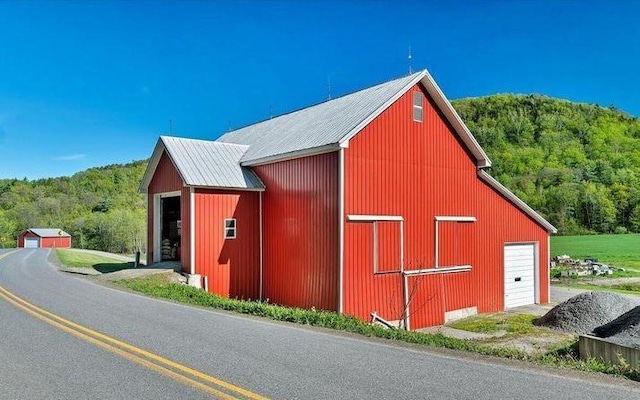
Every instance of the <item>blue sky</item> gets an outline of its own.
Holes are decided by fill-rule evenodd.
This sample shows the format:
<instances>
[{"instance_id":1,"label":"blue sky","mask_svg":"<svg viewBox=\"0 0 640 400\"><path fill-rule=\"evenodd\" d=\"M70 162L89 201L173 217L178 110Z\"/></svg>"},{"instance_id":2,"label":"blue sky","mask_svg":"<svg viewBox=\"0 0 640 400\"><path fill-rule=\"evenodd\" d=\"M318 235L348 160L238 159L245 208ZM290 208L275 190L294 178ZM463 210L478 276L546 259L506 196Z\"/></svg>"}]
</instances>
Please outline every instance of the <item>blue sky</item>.
<instances>
[{"instance_id":1,"label":"blue sky","mask_svg":"<svg viewBox=\"0 0 640 400\"><path fill-rule=\"evenodd\" d=\"M328 80L333 97L407 74L409 46L413 53L413 70L427 68L450 99L502 93L537 93L577 101L617 107L640 117L640 1L405 1L305 1L198 1L192 2L148 1L68 1L64 2L0 1L0 178L38 178L70 175L85 168L148 158L159 135L167 133L170 118L173 122L173 135L213 139L228 130L327 99Z\"/></svg>"}]
</instances>

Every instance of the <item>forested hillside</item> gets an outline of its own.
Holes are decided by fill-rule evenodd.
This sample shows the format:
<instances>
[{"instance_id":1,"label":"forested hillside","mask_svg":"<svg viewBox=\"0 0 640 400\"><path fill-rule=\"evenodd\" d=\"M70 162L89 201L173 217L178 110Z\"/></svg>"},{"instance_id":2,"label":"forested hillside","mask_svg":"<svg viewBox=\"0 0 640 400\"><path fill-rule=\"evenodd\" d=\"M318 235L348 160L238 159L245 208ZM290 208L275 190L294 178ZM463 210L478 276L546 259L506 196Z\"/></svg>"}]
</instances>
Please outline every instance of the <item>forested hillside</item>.
<instances>
[{"instance_id":1,"label":"forested hillside","mask_svg":"<svg viewBox=\"0 0 640 400\"><path fill-rule=\"evenodd\" d=\"M143 195L136 193L146 166L146 161L139 161L124 165L111 165L79 172L71 177L54 178L31 181L12 179L0 180L0 247L15 247L18 233L28 228L50 227L64 229L72 235L73 246L115 252L133 252L136 246L145 246L146 224L146 210Z\"/></svg>"},{"instance_id":2,"label":"forested hillside","mask_svg":"<svg viewBox=\"0 0 640 400\"><path fill-rule=\"evenodd\" d=\"M457 100L452 103L492 160L494 166L488 171L559 228L561 234L600 232L640 232L640 120L613 109L537 96L495 95L489 97ZM144 247L146 229L144 196L136 193L146 165L146 160L123 165L114 165L86 170L72 176L31 181L12 179L0 180L0 247L13 247L19 232L31 227L59 227L73 235L73 246L116 252L133 252L137 245Z\"/></svg>"},{"instance_id":3,"label":"forested hillside","mask_svg":"<svg viewBox=\"0 0 640 400\"><path fill-rule=\"evenodd\" d=\"M592 232L640 232L640 120L614 109L560 100L537 95L496 95L488 97L458 100L452 103L490 157L494 165L489 172L555 225L563 235Z\"/></svg>"}]
</instances>

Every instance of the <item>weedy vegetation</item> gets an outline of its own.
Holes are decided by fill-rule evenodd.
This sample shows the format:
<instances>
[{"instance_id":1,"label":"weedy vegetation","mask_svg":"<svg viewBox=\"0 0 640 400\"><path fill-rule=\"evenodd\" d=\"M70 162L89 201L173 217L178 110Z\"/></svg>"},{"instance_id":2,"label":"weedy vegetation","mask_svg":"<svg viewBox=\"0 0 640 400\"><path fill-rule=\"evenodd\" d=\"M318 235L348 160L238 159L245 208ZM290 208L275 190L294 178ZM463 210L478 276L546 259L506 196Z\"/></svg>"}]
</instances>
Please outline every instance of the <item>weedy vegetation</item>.
<instances>
[{"instance_id":1,"label":"weedy vegetation","mask_svg":"<svg viewBox=\"0 0 640 400\"><path fill-rule=\"evenodd\" d=\"M262 301L233 299L224 298L186 285L171 283L170 274L158 274L147 277L115 281L118 285L155 297L198 306L267 318L273 320L306 325L349 332L369 337L374 337L433 347L463 351L560 367L566 367L586 371L601 372L626 377L640 382L640 369L634 369L627 365L612 366L596 360L583 361L578 358L577 341L565 346L543 353L531 354L515 348L503 347L492 347L469 340L456 339L439 334L432 334L396 329L387 329L377 325L373 325L349 316L327 311L285 307ZM493 330L505 324L506 329L514 332L525 333L534 328L532 324L533 316L524 314L510 318L505 322L490 321L478 323L478 329Z\"/></svg>"}]
</instances>

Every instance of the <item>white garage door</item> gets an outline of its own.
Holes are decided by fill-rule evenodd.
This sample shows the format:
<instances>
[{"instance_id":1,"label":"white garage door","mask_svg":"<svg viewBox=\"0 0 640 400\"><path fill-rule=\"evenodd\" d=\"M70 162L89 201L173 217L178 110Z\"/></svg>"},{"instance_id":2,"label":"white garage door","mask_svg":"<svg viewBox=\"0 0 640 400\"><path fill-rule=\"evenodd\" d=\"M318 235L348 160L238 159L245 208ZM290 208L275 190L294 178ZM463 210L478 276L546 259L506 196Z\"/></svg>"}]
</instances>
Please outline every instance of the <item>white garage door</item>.
<instances>
[{"instance_id":1,"label":"white garage door","mask_svg":"<svg viewBox=\"0 0 640 400\"><path fill-rule=\"evenodd\" d=\"M25 238L24 247L27 248L39 248L39 238Z\"/></svg>"},{"instance_id":2,"label":"white garage door","mask_svg":"<svg viewBox=\"0 0 640 400\"><path fill-rule=\"evenodd\" d=\"M521 245L504 245L504 252L505 274L505 308L510 308L535 303L535 282L534 278L535 264L535 244L523 244Z\"/></svg>"}]
</instances>

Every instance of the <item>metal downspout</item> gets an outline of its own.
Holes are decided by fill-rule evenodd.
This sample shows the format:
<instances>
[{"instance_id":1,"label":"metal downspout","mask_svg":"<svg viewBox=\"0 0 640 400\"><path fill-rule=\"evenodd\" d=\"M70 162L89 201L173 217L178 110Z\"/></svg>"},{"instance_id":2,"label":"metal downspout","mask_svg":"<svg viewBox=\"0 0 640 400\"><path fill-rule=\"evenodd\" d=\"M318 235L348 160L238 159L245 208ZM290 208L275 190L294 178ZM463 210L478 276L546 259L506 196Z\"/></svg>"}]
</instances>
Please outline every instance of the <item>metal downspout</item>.
<instances>
[{"instance_id":1,"label":"metal downspout","mask_svg":"<svg viewBox=\"0 0 640 400\"><path fill-rule=\"evenodd\" d=\"M344 240L345 221L344 214L345 216L344 186L345 177L344 164L344 153L345 149L342 147L339 151L339 181L338 185L339 209L339 256L338 299L338 313L342 314L344 311Z\"/></svg>"},{"instance_id":2,"label":"metal downspout","mask_svg":"<svg viewBox=\"0 0 640 400\"><path fill-rule=\"evenodd\" d=\"M263 205L262 196L263 192L261 190L259 193L259 248L260 246L259 253L259 261L260 265L259 278L259 298L262 302L263 296Z\"/></svg>"},{"instance_id":3,"label":"metal downspout","mask_svg":"<svg viewBox=\"0 0 640 400\"><path fill-rule=\"evenodd\" d=\"M190 187L189 206L190 209L189 214L189 218L190 222L189 226L190 246L190 273L191 275L195 274L195 192L193 187Z\"/></svg>"}]
</instances>

